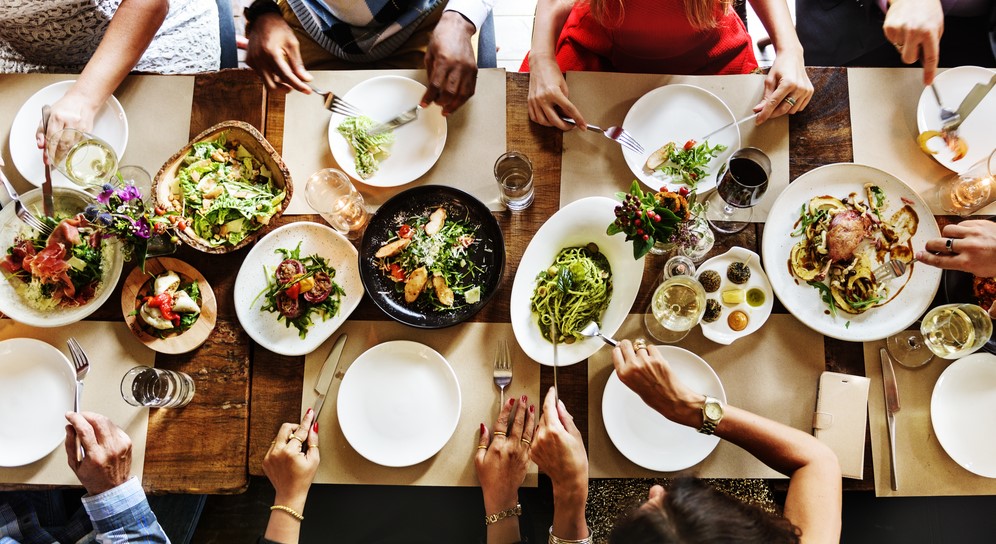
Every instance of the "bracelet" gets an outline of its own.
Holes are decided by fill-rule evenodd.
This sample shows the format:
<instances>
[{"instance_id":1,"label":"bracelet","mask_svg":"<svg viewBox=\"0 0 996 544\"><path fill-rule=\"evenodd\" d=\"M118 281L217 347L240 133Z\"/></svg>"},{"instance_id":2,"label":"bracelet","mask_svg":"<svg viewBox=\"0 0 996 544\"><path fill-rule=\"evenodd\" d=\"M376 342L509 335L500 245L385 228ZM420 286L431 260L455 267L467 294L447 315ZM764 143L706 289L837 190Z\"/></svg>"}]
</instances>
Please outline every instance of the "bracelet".
<instances>
[{"instance_id":1,"label":"bracelet","mask_svg":"<svg viewBox=\"0 0 996 544\"><path fill-rule=\"evenodd\" d=\"M588 528L589 536L579 540L563 539L556 536L552 533L553 528L551 524L549 532L548 544L592 544L592 535L590 530Z\"/></svg>"},{"instance_id":2,"label":"bracelet","mask_svg":"<svg viewBox=\"0 0 996 544\"><path fill-rule=\"evenodd\" d=\"M515 506L506 510L488 515L485 516L486 526L513 516L521 516L522 512L521 504L517 502Z\"/></svg>"},{"instance_id":3,"label":"bracelet","mask_svg":"<svg viewBox=\"0 0 996 544\"><path fill-rule=\"evenodd\" d=\"M281 505L275 505L270 507L271 512L275 510L279 510L284 512L290 515L294 518L299 521L303 521L304 517L299 513L295 510L289 507Z\"/></svg>"}]
</instances>

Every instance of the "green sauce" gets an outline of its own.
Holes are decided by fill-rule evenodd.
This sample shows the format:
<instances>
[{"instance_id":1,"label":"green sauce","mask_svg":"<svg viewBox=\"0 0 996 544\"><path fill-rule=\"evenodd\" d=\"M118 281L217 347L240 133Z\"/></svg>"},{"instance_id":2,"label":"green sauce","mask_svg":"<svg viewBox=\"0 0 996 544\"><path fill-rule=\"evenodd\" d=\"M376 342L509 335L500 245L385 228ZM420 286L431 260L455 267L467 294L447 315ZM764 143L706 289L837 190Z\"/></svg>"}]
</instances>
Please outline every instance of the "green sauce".
<instances>
[{"instance_id":1,"label":"green sauce","mask_svg":"<svg viewBox=\"0 0 996 544\"><path fill-rule=\"evenodd\" d=\"M758 288L753 288L747 291L746 300L749 305L753 307L758 307L764 304L766 297L764 291Z\"/></svg>"}]
</instances>

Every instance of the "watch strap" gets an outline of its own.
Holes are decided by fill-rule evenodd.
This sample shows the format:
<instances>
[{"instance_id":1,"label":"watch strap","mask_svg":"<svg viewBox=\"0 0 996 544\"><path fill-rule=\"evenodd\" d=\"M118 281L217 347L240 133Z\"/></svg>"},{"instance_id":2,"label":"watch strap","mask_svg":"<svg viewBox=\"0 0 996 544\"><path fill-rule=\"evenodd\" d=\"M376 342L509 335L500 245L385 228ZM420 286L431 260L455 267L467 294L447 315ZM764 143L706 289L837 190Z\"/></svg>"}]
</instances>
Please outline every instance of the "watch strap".
<instances>
[{"instance_id":1,"label":"watch strap","mask_svg":"<svg viewBox=\"0 0 996 544\"><path fill-rule=\"evenodd\" d=\"M706 396L702 409L703 422L701 427L698 430L699 433L707 435L713 435L719 422L722 418L721 414L719 419L713 419L708 416L706 409L708 405L713 404L719 405L720 401L717 399L712 397Z\"/></svg>"}]
</instances>

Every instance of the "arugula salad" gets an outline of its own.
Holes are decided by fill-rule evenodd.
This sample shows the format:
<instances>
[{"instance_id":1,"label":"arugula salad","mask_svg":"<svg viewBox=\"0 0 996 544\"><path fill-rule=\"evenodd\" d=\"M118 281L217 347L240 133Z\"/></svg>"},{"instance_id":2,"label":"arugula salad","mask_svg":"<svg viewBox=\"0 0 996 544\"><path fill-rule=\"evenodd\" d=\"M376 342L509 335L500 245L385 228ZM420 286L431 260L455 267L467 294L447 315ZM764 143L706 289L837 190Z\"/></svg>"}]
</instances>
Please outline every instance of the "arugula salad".
<instances>
[{"instance_id":1,"label":"arugula salad","mask_svg":"<svg viewBox=\"0 0 996 544\"><path fill-rule=\"evenodd\" d=\"M706 167L720 153L726 150L727 146L719 144L710 147L707 141L697 144L695 140L688 140L681 148L674 142L669 142L650 155L645 164L645 169L652 172L654 177L663 181L683 184L694 189L699 181L707 175Z\"/></svg>"},{"instance_id":2,"label":"arugula salad","mask_svg":"<svg viewBox=\"0 0 996 544\"><path fill-rule=\"evenodd\" d=\"M286 192L274 184L272 173L237 140L228 141L227 132L223 132L215 140L195 143L183 161L176 175L183 202L183 213L187 221L179 227L190 229L211 246L235 245L268 223L272 217L280 211Z\"/></svg>"},{"instance_id":3,"label":"arugula salad","mask_svg":"<svg viewBox=\"0 0 996 544\"><path fill-rule=\"evenodd\" d=\"M389 147L394 141L394 134L390 131L373 136L366 132L376 124L371 118L365 116L347 117L336 129L343 136L354 150L355 154L355 167L358 175L363 179L367 179L373 176L379 168L380 161L386 159L389 154Z\"/></svg>"},{"instance_id":4,"label":"arugula salad","mask_svg":"<svg viewBox=\"0 0 996 544\"><path fill-rule=\"evenodd\" d=\"M322 257L316 254L300 257L300 241L293 251L279 248L275 251L283 259L273 272L264 267L264 274L267 279L267 287L255 298L264 297L264 303L260 311L276 313L278 321L284 322L287 327L293 326L298 329L300 338L306 338L309 327L314 323L313 318L316 314L323 322L338 314L341 303L341 297L346 293L333 279L336 273L335 269Z\"/></svg>"}]
</instances>

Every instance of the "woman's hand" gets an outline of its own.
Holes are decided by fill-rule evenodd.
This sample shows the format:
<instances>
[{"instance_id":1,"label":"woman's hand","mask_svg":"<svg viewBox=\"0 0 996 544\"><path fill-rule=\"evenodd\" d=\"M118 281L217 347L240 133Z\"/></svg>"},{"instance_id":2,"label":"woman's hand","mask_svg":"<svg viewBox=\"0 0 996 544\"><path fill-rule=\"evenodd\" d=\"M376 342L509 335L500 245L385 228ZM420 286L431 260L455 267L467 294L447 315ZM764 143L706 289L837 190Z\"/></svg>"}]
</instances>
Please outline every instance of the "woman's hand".
<instances>
[{"instance_id":1,"label":"woman's hand","mask_svg":"<svg viewBox=\"0 0 996 544\"><path fill-rule=\"evenodd\" d=\"M613 351L613 363L620 381L639 395L644 402L669 419L678 423L697 428L701 422L701 407L704 402L704 396L691 390L674 375L670 366L655 346L642 347L637 351L629 340L624 340Z\"/></svg>"},{"instance_id":2,"label":"woman's hand","mask_svg":"<svg viewBox=\"0 0 996 544\"><path fill-rule=\"evenodd\" d=\"M581 434L563 403L556 399L555 389L551 387L544 400L543 411L532 446L531 457L541 470L550 477L553 489L554 505L553 534L563 539L581 539L589 536L584 514L588 491L588 459Z\"/></svg>"},{"instance_id":3,"label":"woman's hand","mask_svg":"<svg viewBox=\"0 0 996 544\"><path fill-rule=\"evenodd\" d=\"M571 130L574 126L564 121L560 118L562 112L564 116L574 119L578 127L582 130L586 130L583 117L578 109L568 98L569 92L565 79L555 59L531 56L528 101L529 116L532 121L545 126L552 126L565 131Z\"/></svg>"},{"instance_id":4,"label":"woman's hand","mask_svg":"<svg viewBox=\"0 0 996 544\"><path fill-rule=\"evenodd\" d=\"M301 512L304 507L309 489L317 471L320 459L318 443L317 423L313 422L314 416L313 410L309 408L302 419L301 424L283 423L262 464L264 473L276 490L275 504L287 506Z\"/></svg>"},{"instance_id":5,"label":"woman's hand","mask_svg":"<svg viewBox=\"0 0 996 544\"><path fill-rule=\"evenodd\" d=\"M806 72L804 63L803 52L801 48L790 48L778 52L764 82L764 96L761 102L754 107L753 111L760 112L755 122L761 124L769 119L788 114L792 114L804 110L810 101L814 90L813 86Z\"/></svg>"},{"instance_id":6,"label":"woman's hand","mask_svg":"<svg viewBox=\"0 0 996 544\"><path fill-rule=\"evenodd\" d=\"M49 120L47 134L44 129L44 120L40 121L36 133L36 143L39 150L60 131L65 128L74 128L83 132L91 132L95 121L95 117L103 102L96 102L91 98L79 93L75 85L64 96L52 105Z\"/></svg>"},{"instance_id":7,"label":"woman's hand","mask_svg":"<svg viewBox=\"0 0 996 544\"><path fill-rule=\"evenodd\" d=\"M481 435L474 459L475 467L482 489L486 515L494 514L514 508L518 502L518 491L524 480L528 467L530 446L534 435L536 418L534 406L528 404L528 397L524 395L517 400L511 397L502 407L491 433L483 422L480 428ZM505 542L519 542L520 538L518 520L513 516L491 524L487 528L489 544Z\"/></svg>"},{"instance_id":8,"label":"woman's hand","mask_svg":"<svg viewBox=\"0 0 996 544\"><path fill-rule=\"evenodd\" d=\"M961 270L982 277L996 277L996 222L985 220L966 220L956 224L950 224L943 227L942 234L943 238L937 238L926 241L924 250L916 254L917 260L930 265L945 269ZM949 249L947 245L948 238L952 241Z\"/></svg>"},{"instance_id":9,"label":"woman's hand","mask_svg":"<svg viewBox=\"0 0 996 544\"><path fill-rule=\"evenodd\" d=\"M300 52L299 43L292 29L280 15L275 13L267 13L259 16L252 24L248 39L246 63L256 71L268 89L286 91L294 89L309 95L311 91L307 83L312 80L303 63Z\"/></svg>"},{"instance_id":10,"label":"woman's hand","mask_svg":"<svg viewBox=\"0 0 996 544\"><path fill-rule=\"evenodd\" d=\"M883 30L886 37L899 52L904 63L909 64L922 60L924 85L931 84L936 73L939 59L939 44L944 27L944 16L940 0L897 0L891 2L884 21Z\"/></svg>"}]
</instances>

